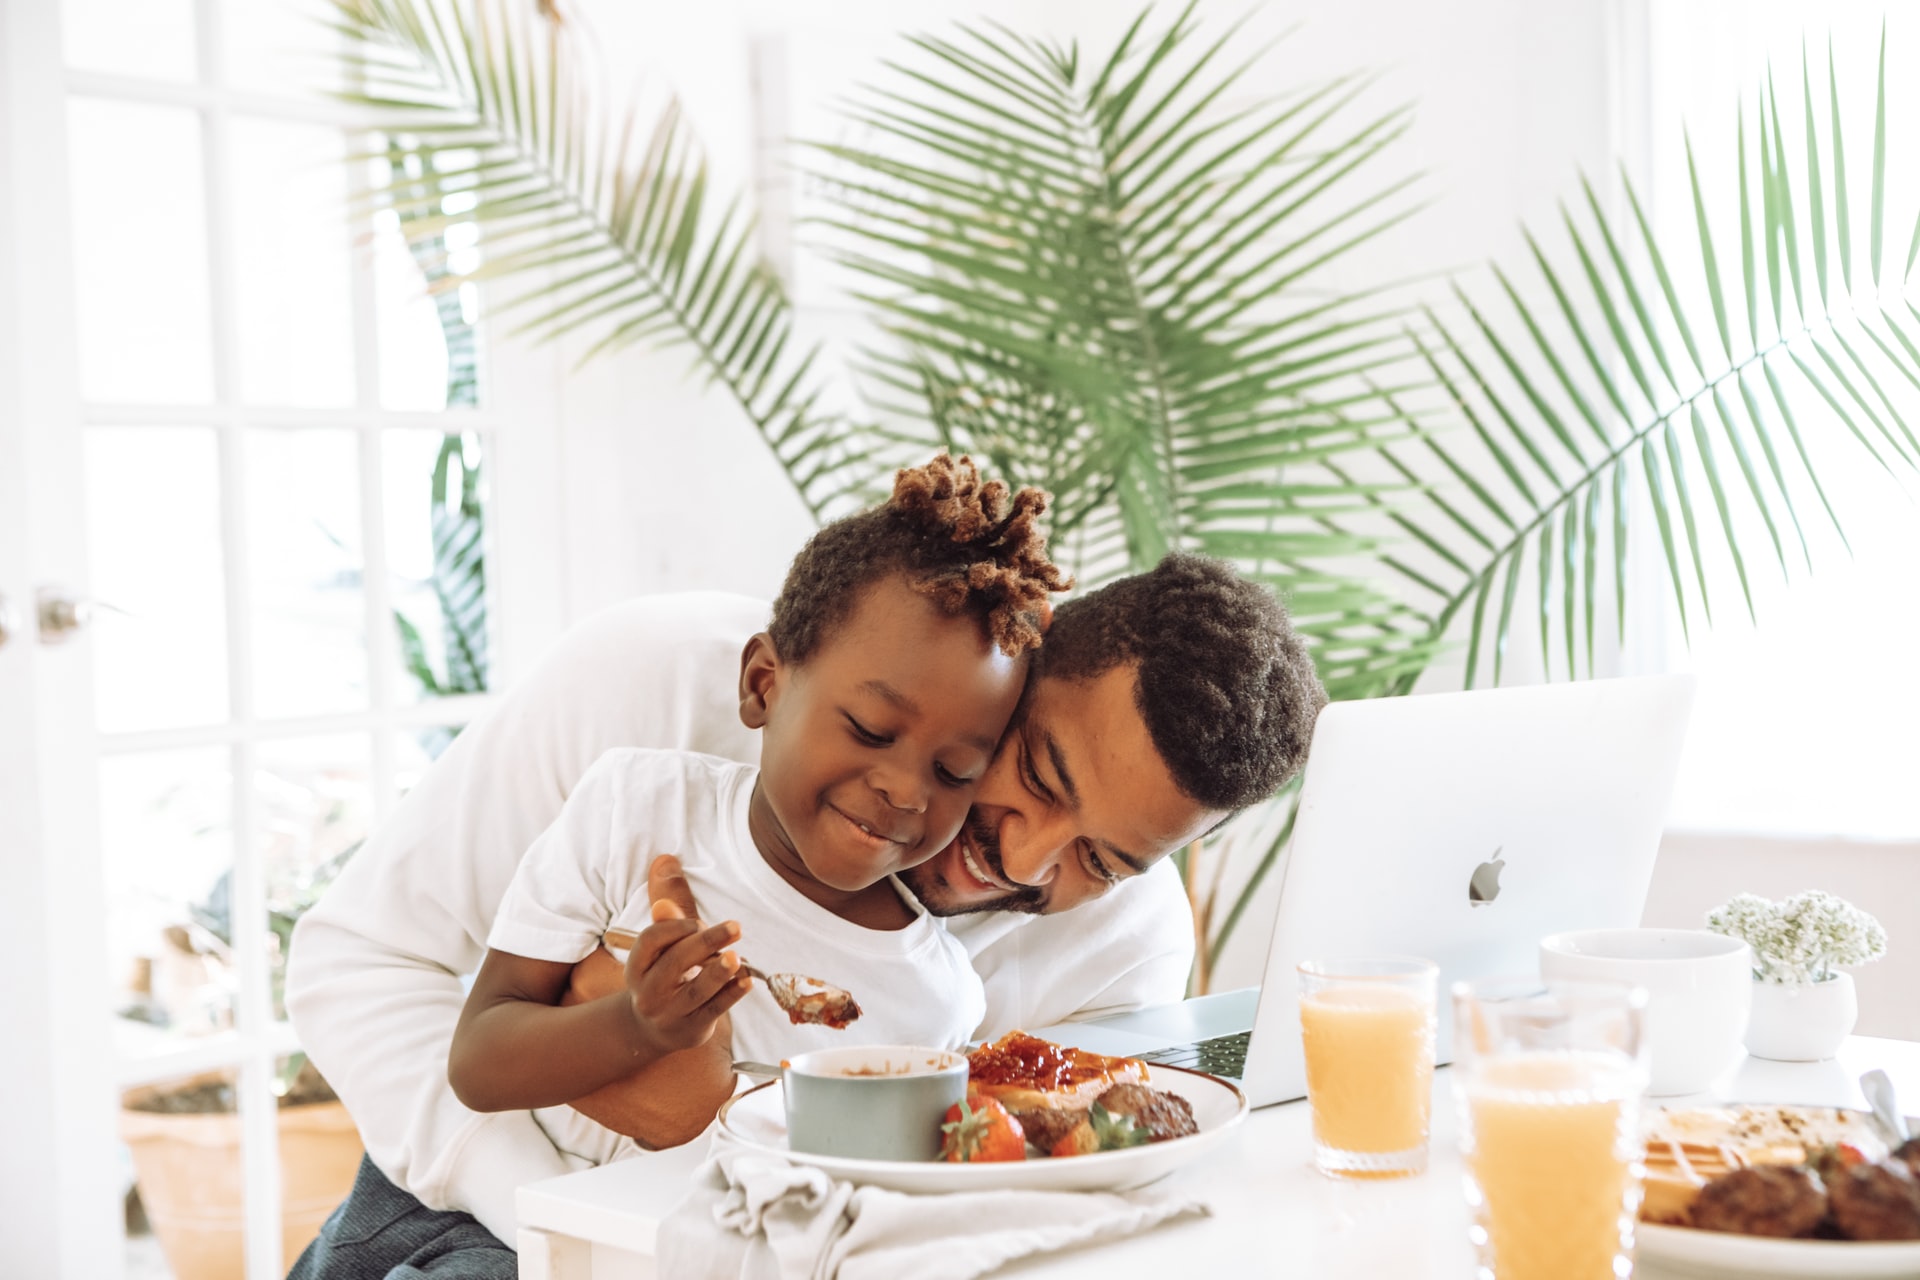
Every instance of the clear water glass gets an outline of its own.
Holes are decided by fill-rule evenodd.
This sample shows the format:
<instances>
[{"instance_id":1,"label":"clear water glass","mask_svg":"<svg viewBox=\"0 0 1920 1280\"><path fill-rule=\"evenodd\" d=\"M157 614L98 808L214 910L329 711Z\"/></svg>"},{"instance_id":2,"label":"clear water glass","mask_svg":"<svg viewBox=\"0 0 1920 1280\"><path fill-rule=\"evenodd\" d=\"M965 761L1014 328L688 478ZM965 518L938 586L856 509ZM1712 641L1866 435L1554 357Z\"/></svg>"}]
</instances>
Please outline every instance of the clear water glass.
<instances>
[{"instance_id":1,"label":"clear water glass","mask_svg":"<svg viewBox=\"0 0 1920 1280\"><path fill-rule=\"evenodd\" d=\"M1480 1280L1625 1280L1633 1274L1634 1226L1644 1177L1639 1116L1647 1081L1644 989L1617 983L1543 983L1531 979L1461 983L1454 985L1454 1091L1459 1110L1463 1164Z\"/></svg>"},{"instance_id":2,"label":"clear water glass","mask_svg":"<svg viewBox=\"0 0 1920 1280\"><path fill-rule=\"evenodd\" d=\"M1304 962L1298 966L1302 1036L1317 1169L1329 1177L1355 1179L1397 1178L1420 1173L1427 1168L1435 1049L1436 965L1418 957L1362 957Z\"/></svg>"}]
</instances>

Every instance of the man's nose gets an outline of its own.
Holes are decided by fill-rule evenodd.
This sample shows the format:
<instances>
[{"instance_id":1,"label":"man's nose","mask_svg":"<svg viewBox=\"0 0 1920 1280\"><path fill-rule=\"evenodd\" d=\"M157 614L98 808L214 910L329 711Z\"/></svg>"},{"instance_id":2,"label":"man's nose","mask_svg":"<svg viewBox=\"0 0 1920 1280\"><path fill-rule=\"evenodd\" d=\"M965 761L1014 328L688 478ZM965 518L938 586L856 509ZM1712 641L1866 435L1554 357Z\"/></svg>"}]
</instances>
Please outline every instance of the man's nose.
<instances>
[{"instance_id":1,"label":"man's nose","mask_svg":"<svg viewBox=\"0 0 1920 1280\"><path fill-rule=\"evenodd\" d=\"M1008 878L1019 884L1035 888L1045 888L1059 875L1063 856L1077 836L1067 815L1050 810L1039 815L1011 817L1000 824L1000 862Z\"/></svg>"}]
</instances>

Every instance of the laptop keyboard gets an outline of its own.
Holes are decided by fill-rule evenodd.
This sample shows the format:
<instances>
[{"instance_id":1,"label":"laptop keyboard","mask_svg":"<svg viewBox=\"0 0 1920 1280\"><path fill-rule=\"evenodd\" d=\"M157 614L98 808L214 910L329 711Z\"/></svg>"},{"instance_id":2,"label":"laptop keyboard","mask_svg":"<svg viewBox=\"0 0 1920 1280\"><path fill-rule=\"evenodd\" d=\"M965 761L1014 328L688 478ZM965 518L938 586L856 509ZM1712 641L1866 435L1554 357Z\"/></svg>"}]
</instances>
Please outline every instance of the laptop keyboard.
<instances>
[{"instance_id":1,"label":"laptop keyboard","mask_svg":"<svg viewBox=\"0 0 1920 1280\"><path fill-rule=\"evenodd\" d=\"M1193 1069L1215 1075L1235 1079L1243 1078L1250 1030L1233 1034L1134 1055L1145 1062Z\"/></svg>"}]
</instances>

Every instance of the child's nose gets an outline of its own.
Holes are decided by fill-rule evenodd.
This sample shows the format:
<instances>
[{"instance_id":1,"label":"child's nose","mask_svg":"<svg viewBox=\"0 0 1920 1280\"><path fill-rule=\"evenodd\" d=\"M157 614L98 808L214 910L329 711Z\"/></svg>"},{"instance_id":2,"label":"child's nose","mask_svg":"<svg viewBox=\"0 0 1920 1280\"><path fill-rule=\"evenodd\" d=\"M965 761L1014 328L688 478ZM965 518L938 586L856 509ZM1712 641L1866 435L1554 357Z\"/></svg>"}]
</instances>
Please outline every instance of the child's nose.
<instances>
[{"instance_id":1,"label":"child's nose","mask_svg":"<svg viewBox=\"0 0 1920 1280\"><path fill-rule=\"evenodd\" d=\"M912 813L922 813L927 808L930 789L923 780L916 778L911 772L902 770L882 770L875 773L869 782L890 807Z\"/></svg>"}]
</instances>

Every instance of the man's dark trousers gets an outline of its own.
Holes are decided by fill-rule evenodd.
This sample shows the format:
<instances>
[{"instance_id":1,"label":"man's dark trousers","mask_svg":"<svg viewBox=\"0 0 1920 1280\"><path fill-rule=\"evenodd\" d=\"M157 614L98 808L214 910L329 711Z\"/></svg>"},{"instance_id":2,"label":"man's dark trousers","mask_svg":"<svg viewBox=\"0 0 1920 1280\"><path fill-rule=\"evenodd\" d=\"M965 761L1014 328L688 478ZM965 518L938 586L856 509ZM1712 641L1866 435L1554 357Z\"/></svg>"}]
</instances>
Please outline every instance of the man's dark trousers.
<instances>
[{"instance_id":1,"label":"man's dark trousers","mask_svg":"<svg viewBox=\"0 0 1920 1280\"><path fill-rule=\"evenodd\" d=\"M430 1210L407 1191L395 1185L364 1156L352 1192L323 1225L319 1234L294 1265L287 1280L415 1280L424 1276L437 1280L518 1280L517 1255L468 1213Z\"/></svg>"}]
</instances>

